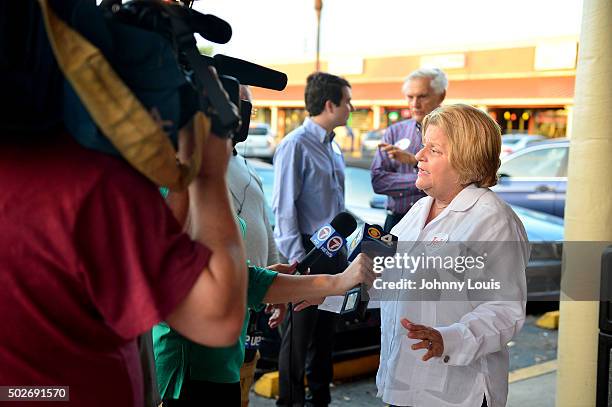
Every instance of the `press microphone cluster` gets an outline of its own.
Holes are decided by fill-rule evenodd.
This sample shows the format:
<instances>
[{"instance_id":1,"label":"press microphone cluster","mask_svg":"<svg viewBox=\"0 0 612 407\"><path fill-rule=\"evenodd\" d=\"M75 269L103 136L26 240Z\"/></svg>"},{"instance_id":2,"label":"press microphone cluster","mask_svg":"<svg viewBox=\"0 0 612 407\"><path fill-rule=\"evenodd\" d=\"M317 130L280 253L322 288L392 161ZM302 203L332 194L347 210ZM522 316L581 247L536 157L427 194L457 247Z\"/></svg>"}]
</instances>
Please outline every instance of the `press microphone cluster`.
<instances>
[{"instance_id":1,"label":"press microphone cluster","mask_svg":"<svg viewBox=\"0 0 612 407\"><path fill-rule=\"evenodd\" d=\"M351 243L348 256L348 261L353 261L362 251L371 257L380 256L393 256L397 249L397 244L398 238L392 234L384 232L383 228L377 225L363 224L358 233ZM363 285L361 285L350 290L345 294L343 303L339 313L343 314L352 312L356 312L359 317L363 319L368 306L369 298L367 291Z\"/></svg>"}]
</instances>

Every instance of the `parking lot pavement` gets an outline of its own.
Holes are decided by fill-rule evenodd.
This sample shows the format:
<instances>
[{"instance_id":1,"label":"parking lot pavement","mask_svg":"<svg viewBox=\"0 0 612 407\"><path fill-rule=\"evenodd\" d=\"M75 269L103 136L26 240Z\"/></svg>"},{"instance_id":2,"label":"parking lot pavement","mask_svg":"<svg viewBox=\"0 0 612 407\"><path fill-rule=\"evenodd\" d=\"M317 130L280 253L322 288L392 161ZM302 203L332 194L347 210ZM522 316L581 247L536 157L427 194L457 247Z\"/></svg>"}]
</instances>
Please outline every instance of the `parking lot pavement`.
<instances>
[{"instance_id":1,"label":"parking lot pavement","mask_svg":"<svg viewBox=\"0 0 612 407\"><path fill-rule=\"evenodd\" d=\"M556 359L557 339L557 332L540 328L535 325L538 315L528 315L524 327L515 340L510 343L510 370L513 371ZM509 407L522 407L527 405L531 407L546 407L554 405L555 383L556 372L552 371L543 375L511 383L508 402ZM376 399L375 373L351 382L335 383L331 389L332 399L331 406L386 406L380 399ZM251 391L250 406L255 407L275 407L275 400L261 397Z\"/></svg>"}]
</instances>

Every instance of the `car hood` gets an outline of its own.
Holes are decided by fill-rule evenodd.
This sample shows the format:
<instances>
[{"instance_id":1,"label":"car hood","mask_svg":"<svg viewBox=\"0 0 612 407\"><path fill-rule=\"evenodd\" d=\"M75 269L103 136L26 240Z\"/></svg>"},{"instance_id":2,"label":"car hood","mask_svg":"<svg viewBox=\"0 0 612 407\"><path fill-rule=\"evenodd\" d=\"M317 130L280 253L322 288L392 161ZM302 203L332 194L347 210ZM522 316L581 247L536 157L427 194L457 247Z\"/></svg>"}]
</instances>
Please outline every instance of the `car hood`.
<instances>
[{"instance_id":1,"label":"car hood","mask_svg":"<svg viewBox=\"0 0 612 407\"><path fill-rule=\"evenodd\" d=\"M542 241L562 241L564 233L564 222L563 218L535 211L517 206L511 205L511 207L520 219L524 226L528 236L529 241L533 242Z\"/></svg>"}]
</instances>

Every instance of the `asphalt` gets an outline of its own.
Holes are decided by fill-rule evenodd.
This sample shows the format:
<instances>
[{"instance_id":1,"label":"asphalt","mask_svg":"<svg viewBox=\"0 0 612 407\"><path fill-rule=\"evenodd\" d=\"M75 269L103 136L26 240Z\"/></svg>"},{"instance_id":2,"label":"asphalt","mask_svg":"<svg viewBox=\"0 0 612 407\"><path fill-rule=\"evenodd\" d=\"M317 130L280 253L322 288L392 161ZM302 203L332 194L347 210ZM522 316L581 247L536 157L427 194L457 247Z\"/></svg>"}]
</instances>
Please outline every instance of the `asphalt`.
<instances>
[{"instance_id":1,"label":"asphalt","mask_svg":"<svg viewBox=\"0 0 612 407\"><path fill-rule=\"evenodd\" d=\"M554 407L555 403L556 383L556 369L550 372L510 383L507 407ZM336 407L344 406L365 407L381 407L386 406L380 399L376 398L376 389L374 376L357 381L333 385L331 389L332 402L329 406ZM271 407L275 406L275 400L258 396L251 391L250 401L249 405L252 407Z\"/></svg>"},{"instance_id":2,"label":"asphalt","mask_svg":"<svg viewBox=\"0 0 612 407\"><path fill-rule=\"evenodd\" d=\"M543 407L554 406L556 389L556 352L558 331L539 328L535 323L539 315L528 315L523 329L510 345L510 367L508 407ZM329 406L351 406L364 407L368 406L381 407L386 405L376 397L375 373L355 380L344 382L336 382L331 386L332 402ZM275 406L275 400L258 396L252 391L250 397L250 407L270 407Z\"/></svg>"}]
</instances>

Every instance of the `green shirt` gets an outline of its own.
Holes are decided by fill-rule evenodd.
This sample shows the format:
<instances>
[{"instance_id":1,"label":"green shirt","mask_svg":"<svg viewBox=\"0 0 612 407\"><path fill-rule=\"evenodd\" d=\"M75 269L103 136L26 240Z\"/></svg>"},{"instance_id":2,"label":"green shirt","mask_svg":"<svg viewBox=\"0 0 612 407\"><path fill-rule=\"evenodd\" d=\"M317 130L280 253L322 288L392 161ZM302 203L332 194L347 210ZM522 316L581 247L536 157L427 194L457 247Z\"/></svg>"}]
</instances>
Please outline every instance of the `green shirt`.
<instances>
[{"instance_id":1,"label":"green shirt","mask_svg":"<svg viewBox=\"0 0 612 407\"><path fill-rule=\"evenodd\" d=\"M223 383L235 383L240 381L240 371L244 358L246 334L249 321L249 313L247 309L240 337L233 346L218 348L213 348L196 344L183 337L163 322L153 327L153 336L158 382L160 393L164 399L178 399L188 368L190 379ZM263 299L277 273L269 270L257 267L249 267L247 301L248 308L261 308Z\"/></svg>"}]
</instances>

